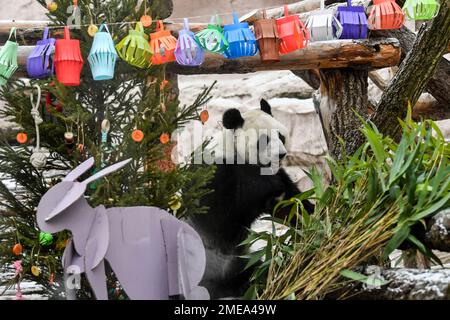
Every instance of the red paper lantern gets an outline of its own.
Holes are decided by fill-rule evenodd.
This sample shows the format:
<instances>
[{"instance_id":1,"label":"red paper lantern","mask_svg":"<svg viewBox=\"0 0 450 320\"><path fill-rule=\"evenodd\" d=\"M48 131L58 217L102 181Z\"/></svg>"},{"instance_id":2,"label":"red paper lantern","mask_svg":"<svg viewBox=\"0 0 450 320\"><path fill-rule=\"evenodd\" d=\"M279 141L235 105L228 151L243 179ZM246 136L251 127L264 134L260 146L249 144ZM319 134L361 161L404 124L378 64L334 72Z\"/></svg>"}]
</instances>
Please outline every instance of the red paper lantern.
<instances>
[{"instance_id":1,"label":"red paper lantern","mask_svg":"<svg viewBox=\"0 0 450 320\"><path fill-rule=\"evenodd\" d=\"M55 63L56 75L59 82L67 86L78 86L80 83L80 78L81 72L84 62L81 53L79 40L70 39L70 32L68 27L64 27L64 39L57 39L55 47L55 55L54 59Z\"/></svg>"},{"instance_id":2,"label":"red paper lantern","mask_svg":"<svg viewBox=\"0 0 450 320\"><path fill-rule=\"evenodd\" d=\"M400 6L393 0L373 0L373 5L370 10L370 13L368 17L368 25L369 29L375 30L392 29L398 29L402 27L405 19L405 15Z\"/></svg>"},{"instance_id":3,"label":"red paper lantern","mask_svg":"<svg viewBox=\"0 0 450 320\"><path fill-rule=\"evenodd\" d=\"M285 17L277 19L278 34L281 40L280 47L280 54L286 54L297 50L306 47L309 39L309 30L305 27L303 23L300 19L298 15L289 16L288 7L286 4L284 8Z\"/></svg>"}]
</instances>

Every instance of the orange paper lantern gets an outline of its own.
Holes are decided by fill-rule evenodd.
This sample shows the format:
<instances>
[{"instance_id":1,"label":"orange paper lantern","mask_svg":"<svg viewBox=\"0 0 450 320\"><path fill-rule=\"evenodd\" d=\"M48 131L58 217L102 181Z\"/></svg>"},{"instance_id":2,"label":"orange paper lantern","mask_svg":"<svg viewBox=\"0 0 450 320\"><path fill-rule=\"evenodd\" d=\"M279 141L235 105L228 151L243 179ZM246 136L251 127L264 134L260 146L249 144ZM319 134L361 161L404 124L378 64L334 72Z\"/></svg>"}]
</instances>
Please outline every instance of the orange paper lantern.
<instances>
[{"instance_id":1,"label":"orange paper lantern","mask_svg":"<svg viewBox=\"0 0 450 320\"><path fill-rule=\"evenodd\" d=\"M25 133L22 132L17 134L16 139L18 143L22 144L26 143L28 138L26 133Z\"/></svg>"},{"instance_id":2,"label":"orange paper lantern","mask_svg":"<svg viewBox=\"0 0 450 320\"><path fill-rule=\"evenodd\" d=\"M368 28L373 30L394 29L398 29L402 27L405 19L405 15L403 11L399 5L393 0L373 0L373 5L371 9L368 18Z\"/></svg>"},{"instance_id":3,"label":"orange paper lantern","mask_svg":"<svg viewBox=\"0 0 450 320\"><path fill-rule=\"evenodd\" d=\"M80 40L70 39L70 32L68 27L64 27L64 39L60 39L56 40L54 61L55 65L56 75L59 82L67 86L78 86L80 83L80 77L82 69L84 62L81 52L80 47Z\"/></svg>"},{"instance_id":4,"label":"orange paper lantern","mask_svg":"<svg viewBox=\"0 0 450 320\"><path fill-rule=\"evenodd\" d=\"M177 39L170 34L172 33L168 30L164 30L164 26L162 21L158 20L156 29L155 33L150 34L150 46L153 52L152 61L153 65L165 64L163 63L171 62L176 60L174 53L176 47Z\"/></svg>"},{"instance_id":5,"label":"orange paper lantern","mask_svg":"<svg viewBox=\"0 0 450 320\"><path fill-rule=\"evenodd\" d=\"M285 17L277 19L278 34L281 40L280 47L280 54L286 54L297 50L306 47L309 39L309 30L305 27L303 23L300 19L298 15L289 16L288 7L286 4L284 8Z\"/></svg>"},{"instance_id":6,"label":"orange paper lantern","mask_svg":"<svg viewBox=\"0 0 450 320\"><path fill-rule=\"evenodd\" d=\"M17 256L22 254L23 250L22 244L18 243L14 245L12 250L13 254Z\"/></svg>"}]
</instances>

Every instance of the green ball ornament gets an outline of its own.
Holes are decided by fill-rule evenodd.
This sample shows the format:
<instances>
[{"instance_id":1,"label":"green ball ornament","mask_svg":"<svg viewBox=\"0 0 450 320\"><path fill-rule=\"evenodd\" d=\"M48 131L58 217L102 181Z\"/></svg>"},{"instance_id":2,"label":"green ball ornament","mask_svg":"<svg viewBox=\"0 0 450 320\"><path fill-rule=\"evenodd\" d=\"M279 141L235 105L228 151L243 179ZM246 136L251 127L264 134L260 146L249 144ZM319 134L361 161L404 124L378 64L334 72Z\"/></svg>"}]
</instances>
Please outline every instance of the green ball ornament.
<instances>
[{"instance_id":1,"label":"green ball ornament","mask_svg":"<svg viewBox=\"0 0 450 320\"><path fill-rule=\"evenodd\" d=\"M53 241L53 237L50 233L40 232L39 239L40 244L46 246L47 246L51 245Z\"/></svg>"}]
</instances>

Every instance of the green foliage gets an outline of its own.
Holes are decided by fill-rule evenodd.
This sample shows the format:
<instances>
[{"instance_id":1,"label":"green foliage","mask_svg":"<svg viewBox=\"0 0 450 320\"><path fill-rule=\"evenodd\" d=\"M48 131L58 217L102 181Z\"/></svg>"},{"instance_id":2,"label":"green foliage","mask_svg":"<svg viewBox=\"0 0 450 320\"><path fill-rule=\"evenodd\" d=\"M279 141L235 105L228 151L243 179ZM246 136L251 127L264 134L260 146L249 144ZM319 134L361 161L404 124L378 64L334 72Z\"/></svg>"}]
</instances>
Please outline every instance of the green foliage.
<instances>
[{"instance_id":1,"label":"green foliage","mask_svg":"<svg viewBox=\"0 0 450 320\"><path fill-rule=\"evenodd\" d=\"M82 52L85 62L79 87L66 87L57 82L55 78L29 81L13 80L0 89L0 97L7 105L0 113L0 117L7 117L21 126L21 131L28 133L29 141L23 145L10 144L11 136L4 137L0 145L0 211L0 273L10 267L13 261L21 259L23 267L22 278L38 282L45 287L49 294L62 290L49 284L50 274L55 274L55 282L62 281L61 258L65 243L70 235L66 232L55 235L52 245L44 246L39 243L39 232L35 220L35 210L43 194L62 179L68 171L90 156L96 159L95 168L80 178L83 179L107 165L129 158L133 159L131 163L116 174L112 174L90 185L86 194L91 205L120 206L155 206L168 210L179 217L204 213L207 208L200 206L198 199L210 191L205 187L215 171L213 166L187 164L163 168L160 161L170 162L171 149L176 143L161 144L159 138L162 133L170 134L186 125L190 120L199 119L199 111L209 100L210 87L205 89L191 106L179 106L176 90L170 80L164 91L159 87L166 77L164 66L155 66L148 69L138 69L118 59L114 80L94 81L87 60L93 38L87 34L87 26L80 29L71 29L71 37L80 39ZM82 24L109 22L138 21L144 11L144 5L136 8L136 1L98 1L78 0L82 16ZM46 92L51 92L62 105L62 112L42 102L41 114L44 120L40 127L41 146L49 151L48 161L43 170L36 170L29 161L35 141L35 125L31 115L30 90L36 82L41 87L45 98ZM67 8L73 2L68 0L57 1L59 10L47 14L53 25L65 25L68 17ZM154 19L168 17L171 10L165 1L152 1L148 7ZM130 24L118 24L108 27L116 42L128 34L128 29L135 27ZM107 143L101 143L101 123L105 118L110 121ZM171 199L176 193L181 197L181 208L174 212L170 209ZM139 144L131 139L131 133L136 129L142 130L145 136ZM16 242L22 243L24 253L19 257L13 255L11 249ZM35 277L29 271L34 264L41 268L41 276ZM66 143L64 133L68 131L74 132L74 143ZM12 193L4 183L5 179L13 181L17 189ZM17 277L10 280L11 286L18 281ZM155 24L145 32L153 32ZM37 0L45 7L47 1Z\"/></svg>"},{"instance_id":2,"label":"green foliage","mask_svg":"<svg viewBox=\"0 0 450 320\"><path fill-rule=\"evenodd\" d=\"M350 279L373 284L373 280L351 270L361 264L376 260L385 264L390 253L406 242L436 262L441 263L426 245L411 232L413 226L424 225L424 220L444 208L450 206L450 146L435 123L429 119L419 124L412 122L409 112L406 122L400 122L404 133L398 143L380 134L375 126L365 122L362 129L367 142L359 148L355 154L346 156L339 162L329 158L328 165L333 177L333 184L324 187L322 175L315 168L308 174L314 185L312 190L278 204L275 211L282 207L291 206L290 214L286 222L271 217L270 221L284 224L287 230L281 234L275 234L275 225L272 232L252 233L243 244L250 245L260 240L267 241L267 247L248 255L252 265L259 256L265 261L254 271L252 287L248 291L248 296L269 299L287 299L293 296L299 299L318 299L338 290ZM301 203L301 199L311 199L316 205L314 214L310 215L305 211Z\"/></svg>"}]
</instances>

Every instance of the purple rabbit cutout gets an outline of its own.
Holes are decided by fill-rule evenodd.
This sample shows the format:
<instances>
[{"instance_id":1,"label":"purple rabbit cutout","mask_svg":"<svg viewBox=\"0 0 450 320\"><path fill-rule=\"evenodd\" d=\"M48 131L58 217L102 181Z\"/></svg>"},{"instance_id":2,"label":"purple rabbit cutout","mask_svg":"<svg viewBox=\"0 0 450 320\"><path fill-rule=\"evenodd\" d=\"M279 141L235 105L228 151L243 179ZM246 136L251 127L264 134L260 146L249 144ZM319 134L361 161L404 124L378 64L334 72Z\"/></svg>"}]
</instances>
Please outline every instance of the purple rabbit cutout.
<instances>
[{"instance_id":1,"label":"purple rabbit cutout","mask_svg":"<svg viewBox=\"0 0 450 320\"><path fill-rule=\"evenodd\" d=\"M63 264L67 297L74 298L74 290L67 287L70 270L78 269L80 273L85 273L96 298L103 300L108 300L104 260L107 260L124 290L130 299L167 299L174 297L188 299L209 299L209 293L205 288L198 286L204 274L206 262L205 250L201 238L193 228L161 209L154 207L117 207L107 209L103 206L92 208L84 197L84 193L88 184L128 164L131 158L108 167L81 182L74 181L94 165L94 159L90 158L81 164L67 175L63 181L53 187L42 197L37 210L37 220L39 228L45 232L54 233L64 230L71 230L72 237L65 249L63 257Z\"/></svg>"}]
</instances>

